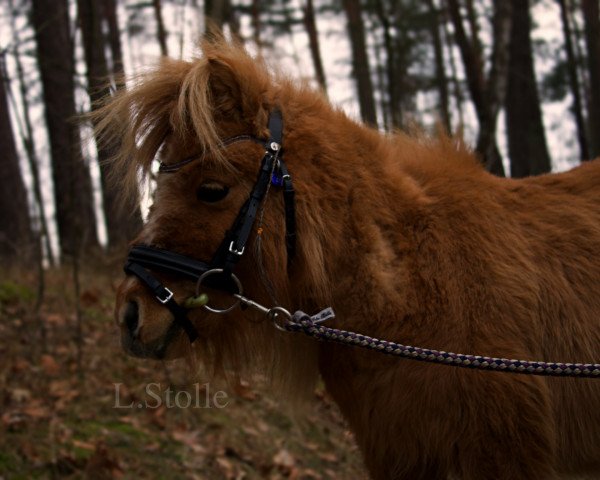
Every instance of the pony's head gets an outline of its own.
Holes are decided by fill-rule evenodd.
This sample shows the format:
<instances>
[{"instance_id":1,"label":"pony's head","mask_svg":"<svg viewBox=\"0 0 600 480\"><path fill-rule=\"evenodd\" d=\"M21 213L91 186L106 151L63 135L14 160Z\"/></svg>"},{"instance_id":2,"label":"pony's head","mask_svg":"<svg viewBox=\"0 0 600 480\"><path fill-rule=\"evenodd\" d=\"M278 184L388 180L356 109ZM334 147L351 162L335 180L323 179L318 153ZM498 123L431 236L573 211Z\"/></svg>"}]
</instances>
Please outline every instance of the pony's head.
<instances>
[{"instance_id":1,"label":"pony's head","mask_svg":"<svg viewBox=\"0 0 600 480\"><path fill-rule=\"evenodd\" d=\"M158 159L164 167L155 175L156 187L147 223L133 243L153 246L205 261L211 259L253 187L265 151L264 147L245 137L269 138L268 119L274 109L281 111L284 125L283 154L296 187L297 252L292 262L288 262L285 239L285 208L283 196L272 187L260 209L262 238L257 242L256 225L248 240L247 251L234 270L248 296L266 305L273 305L274 299L283 306L301 305L308 309L328 304L331 287L325 261L325 237L335 240L337 232L325 229L327 215L336 215L335 211L327 211L326 197L342 195L338 183L345 181L330 174L325 160L331 149L331 139L323 138L320 131L328 122L328 117L339 116L317 92L271 73L264 63L249 56L241 47L220 41L203 43L200 57L192 61L164 59L157 68L138 77L132 87L117 94L95 114L97 129L103 141L120 145L111 170L125 194L136 195L141 175L152 175L152 165ZM189 316L200 336L192 347L183 331L170 340L165 351L157 352L173 320L172 315L135 276L128 276L117 290L116 319L121 331L123 346L129 353L148 358L198 356L220 373L258 368L280 379L292 379L296 386L316 371L315 346L277 331L266 319L249 311L236 310L226 315L211 314L202 309L190 311ZM197 285L181 277L151 272L173 291L178 302L192 295ZM232 299L226 295L210 291L210 304L223 305ZM333 205L346 203L346 198L331 198Z\"/></svg>"}]
</instances>

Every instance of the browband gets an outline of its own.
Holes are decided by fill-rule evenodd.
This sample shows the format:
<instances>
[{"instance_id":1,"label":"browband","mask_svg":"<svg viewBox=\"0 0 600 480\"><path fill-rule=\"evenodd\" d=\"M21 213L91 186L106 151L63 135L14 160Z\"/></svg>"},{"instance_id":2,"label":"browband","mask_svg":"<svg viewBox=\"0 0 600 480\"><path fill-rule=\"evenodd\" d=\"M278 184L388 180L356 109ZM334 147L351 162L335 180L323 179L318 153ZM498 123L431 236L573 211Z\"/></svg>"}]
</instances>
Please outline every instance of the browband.
<instances>
[{"instance_id":1,"label":"browband","mask_svg":"<svg viewBox=\"0 0 600 480\"><path fill-rule=\"evenodd\" d=\"M158 171L160 173L172 173L177 171L184 166L200 158L200 155L193 155L173 164L168 164L160 163ZM220 149L224 148L238 142L245 141L252 141L264 147L266 142L252 135L244 134L245 135L240 135L229 138L220 143L217 148Z\"/></svg>"}]
</instances>

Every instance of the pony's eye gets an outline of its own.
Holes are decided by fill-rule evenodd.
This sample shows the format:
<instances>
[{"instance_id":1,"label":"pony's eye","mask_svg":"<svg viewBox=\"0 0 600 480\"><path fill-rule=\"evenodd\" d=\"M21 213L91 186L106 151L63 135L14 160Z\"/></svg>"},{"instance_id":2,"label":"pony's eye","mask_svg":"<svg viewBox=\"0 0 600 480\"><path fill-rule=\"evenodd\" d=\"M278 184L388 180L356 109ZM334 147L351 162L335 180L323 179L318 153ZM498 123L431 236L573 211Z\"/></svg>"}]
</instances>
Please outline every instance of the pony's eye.
<instances>
[{"instance_id":1,"label":"pony's eye","mask_svg":"<svg viewBox=\"0 0 600 480\"><path fill-rule=\"evenodd\" d=\"M229 191L229 187L223 185L218 183L207 183L200 186L197 191L197 198L203 202L214 203L222 200L228 195Z\"/></svg>"}]
</instances>

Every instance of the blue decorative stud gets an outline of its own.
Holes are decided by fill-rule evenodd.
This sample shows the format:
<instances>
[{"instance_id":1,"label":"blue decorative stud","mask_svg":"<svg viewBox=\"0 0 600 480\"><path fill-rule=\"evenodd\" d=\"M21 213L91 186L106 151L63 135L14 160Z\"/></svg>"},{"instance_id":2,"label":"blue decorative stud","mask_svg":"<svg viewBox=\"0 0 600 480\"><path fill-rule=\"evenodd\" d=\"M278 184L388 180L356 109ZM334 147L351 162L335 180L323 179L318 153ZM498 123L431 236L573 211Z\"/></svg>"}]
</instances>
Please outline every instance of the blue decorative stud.
<instances>
[{"instance_id":1,"label":"blue decorative stud","mask_svg":"<svg viewBox=\"0 0 600 480\"><path fill-rule=\"evenodd\" d=\"M283 178L281 174L279 173L274 172L272 175L271 181L272 185L279 187L283 186Z\"/></svg>"}]
</instances>

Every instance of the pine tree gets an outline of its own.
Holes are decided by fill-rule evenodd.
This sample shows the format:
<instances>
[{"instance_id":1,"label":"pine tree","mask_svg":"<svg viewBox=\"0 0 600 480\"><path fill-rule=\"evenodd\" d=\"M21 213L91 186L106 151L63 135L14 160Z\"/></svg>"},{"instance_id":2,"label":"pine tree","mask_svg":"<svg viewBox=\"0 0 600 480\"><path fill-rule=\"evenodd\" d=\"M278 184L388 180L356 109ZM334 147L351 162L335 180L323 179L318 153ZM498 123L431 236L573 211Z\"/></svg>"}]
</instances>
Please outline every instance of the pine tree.
<instances>
[{"instance_id":1,"label":"pine tree","mask_svg":"<svg viewBox=\"0 0 600 480\"><path fill-rule=\"evenodd\" d=\"M471 36L467 34L459 0L446 0L449 12L454 28L455 38L462 57L467 79L467 84L477 116L479 125L477 148L487 168L492 172L499 175L504 175L504 170L496 139L497 117L505 98L507 80L508 54L510 36L511 14L511 2L506 0L494 0L494 12L492 20L493 32L493 41L489 72L486 76L481 43L478 33L479 29L473 5L470 0L466 2L467 18L470 26Z\"/></svg>"},{"instance_id":2,"label":"pine tree","mask_svg":"<svg viewBox=\"0 0 600 480\"><path fill-rule=\"evenodd\" d=\"M68 0L32 0L32 18L35 31L38 63L42 81L45 116L49 139L57 223L62 253L74 255L82 249L97 245L96 225L91 186L90 172L82 157L79 128L74 121L76 113L74 90L74 67L73 44L69 27Z\"/></svg>"},{"instance_id":3,"label":"pine tree","mask_svg":"<svg viewBox=\"0 0 600 480\"><path fill-rule=\"evenodd\" d=\"M372 82L368 57L364 23L362 16L362 8L359 0L343 0L343 5L347 20L347 27L351 45L353 74L356 79L361 116L364 122L375 127L377 126L377 117L374 98Z\"/></svg>"},{"instance_id":4,"label":"pine tree","mask_svg":"<svg viewBox=\"0 0 600 480\"><path fill-rule=\"evenodd\" d=\"M87 75L87 88L91 103L92 112L97 108L101 99L110 95L109 72L108 64L105 53L107 49L106 40L102 30L102 23L105 13L102 3L97 0L78 0L79 18L81 27ZM120 205L117 191L110 181L110 160L117 146L98 143L98 159L100 167L104 210L106 221L108 237L108 245L112 247L125 245L133 236L141 226L141 217L139 207L135 202L130 201L125 205ZM118 39L113 39L110 45L112 50L120 50ZM122 68L117 59L116 68Z\"/></svg>"},{"instance_id":5,"label":"pine tree","mask_svg":"<svg viewBox=\"0 0 600 480\"><path fill-rule=\"evenodd\" d=\"M508 73L508 85L505 105L506 111L506 124L511 173L511 177L521 177L548 172L552 169L546 141L538 92L533 60L533 51L531 37L531 22L529 0L510 0L512 4L512 23L510 45L510 57Z\"/></svg>"},{"instance_id":6,"label":"pine tree","mask_svg":"<svg viewBox=\"0 0 600 480\"><path fill-rule=\"evenodd\" d=\"M24 258L30 259L34 256L33 245L33 239L25 184L24 184L19 164L19 158L10 116L6 85L9 81L6 73L3 54L0 60L0 149L1 153L0 158L0 203L0 256L3 265L20 262Z\"/></svg>"},{"instance_id":7,"label":"pine tree","mask_svg":"<svg viewBox=\"0 0 600 480\"><path fill-rule=\"evenodd\" d=\"M588 66L590 85L588 103L588 123L590 156L593 158L600 156L600 45L600 0L582 0L582 7L585 24L585 36L587 52Z\"/></svg>"},{"instance_id":8,"label":"pine tree","mask_svg":"<svg viewBox=\"0 0 600 480\"><path fill-rule=\"evenodd\" d=\"M566 0L558 0L561 12L561 18L567 61L567 68L570 91L573 98L573 102L572 111L575 118L577 130L577 136L580 152L580 159L585 160L589 159L589 151L588 142L583 110L583 105L578 68L578 62L573 44L573 37L570 17L570 13L566 4Z\"/></svg>"}]
</instances>

